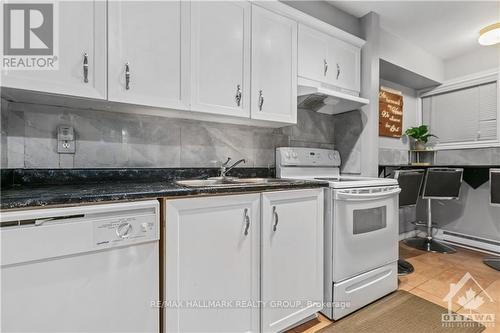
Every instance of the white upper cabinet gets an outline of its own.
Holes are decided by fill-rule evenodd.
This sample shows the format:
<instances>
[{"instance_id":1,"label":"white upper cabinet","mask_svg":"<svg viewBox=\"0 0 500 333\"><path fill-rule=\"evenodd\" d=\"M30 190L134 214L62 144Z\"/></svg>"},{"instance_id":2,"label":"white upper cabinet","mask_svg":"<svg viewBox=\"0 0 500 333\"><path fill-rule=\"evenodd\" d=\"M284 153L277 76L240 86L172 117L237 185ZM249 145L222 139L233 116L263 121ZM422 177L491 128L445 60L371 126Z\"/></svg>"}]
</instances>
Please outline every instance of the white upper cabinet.
<instances>
[{"instance_id":1,"label":"white upper cabinet","mask_svg":"<svg viewBox=\"0 0 500 333\"><path fill-rule=\"evenodd\" d=\"M261 299L266 305L273 301L284 300L292 300L299 303L292 307L273 307L269 306L262 308L262 332L280 332L292 325L316 313L323 299L323 189L309 189L303 190L262 193L262 228Z\"/></svg>"},{"instance_id":2,"label":"white upper cabinet","mask_svg":"<svg viewBox=\"0 0 500 333\"><path fill-rule=\"evenodd\" d=\"M58 70L2 70L1 86L49 93L99 99L106 99L106 1L57 1L58 11L54 12L58 20L58 27L55 31L54 38L54 45L58 44L58 53L55 47L57 59Z\"/></svg>"},{"instance_id":3,"label":"white upper cabinet","mask_svg":"<svg viewBox=\"0 0 500 333\"><path fill-rule=\"evenodd\" d=\"M328 44L330 37L327 35L303 25L299 25L298 34L298 76L299 76L317 81L326 81L329 68L328 57Z\"/></svg>"},{"instance_id":4,"label":"white upper cabinet","mask_svg":"<svg viewBox=\"0 0 500 333\"><path fill-rule=\"evenodd\" d=\"M360 68L361 64L360 55L361 48L301 24L299 25L298 50L298 75L301 77L334 86L343 91L355 93L359 93L360 89Z\"/></svg>"},{"instance_id":5,"label":"white upper cabinet","mask_svg":"<svg viewBox=\"0 0 500 333\"><path fill-rule=\"evenodd\" d=\"M252 5L252 55L251 60L252 64L251 103L251 118L254 119L274 121L286 123L296 123L297 103L297 22L255 5Z\"/></svg>"},{"instance_id":6,"label":"white upper cabinet","mask_svg":"<svg viewBox=\"0 0 500 333\"><path fill-rule=\"evenodd\" d=\"M109 100L113 101L150 106L182 109L187 105L184 101L186 97L181 78L186 67L181 38L182 24L187 24L187 20L182 19L184 5L179 1L108 1L109 28L108 81L108 92Z\"/></svg>"},{"instance_id":7,"label":"white upper cabinet","mask_svg":"<svg viewBox=\"0 0 500 333\"><path fill-rule=\"evenodd\" d=\"M159 0L145 1L104 0L68 1L57 0L55 44L59 46L57 54L58 70L2 70L0 86L35 91L33 94L6 89L6 94L16 95L21 100L68 105L66 101L51 95L64 95L146 106L140 113L213 121L270 126L283 126L297 123L297 81L311 80L354 95L360 95L360 47L362 40L294 9L280 2ZM91 108L114 108L98 102L94 104L75 100L75 105L83 103ZM115 107L116 111L135 112L136 107Z\"/></svg>"},{"instance_id":8,"label":"white upper cabinet","mask_svg":"<svg viewBox=\"0 0 500 333\"><path fill-rule=\"evenodd\" d=\"M165 286L164 297L167 302L179 302L185 306L164 308L164 332L259 332L259 308L239 306L237 302L257 302L259 298L259 279L260 201L260 194L236 195L170 200L165 201L166 220L163 237L165 241L165 264L164 268ZM185 302L196 301L200 304L212 301L231 301L233 305L218 308L188 307Z\"/></svg>"},{"instance_id":9,"label":"white upper cabinet","mask_svg":"<svg viewBox=\"0 0 500 333\"><path fill-rule=\"evenodd\" d=\"M341 88L355 92L360 92L360 68L361 64L360 55L360 48L340 40L331 38L328 44L328 50L329 68L327 77L327 81Z\"/></svg>"},{"instance_id":10,"label":"white upper cabinet","mask_svg":"<svg viewBox=\"0 0 500 333\"><path fill-rule=\"evenodd\" d=\"M251 7L250 3L241 1L222 2L202 1L191 2L191 110L243 117L250 117L250 43Z\"/></svg>"}]
</instances>

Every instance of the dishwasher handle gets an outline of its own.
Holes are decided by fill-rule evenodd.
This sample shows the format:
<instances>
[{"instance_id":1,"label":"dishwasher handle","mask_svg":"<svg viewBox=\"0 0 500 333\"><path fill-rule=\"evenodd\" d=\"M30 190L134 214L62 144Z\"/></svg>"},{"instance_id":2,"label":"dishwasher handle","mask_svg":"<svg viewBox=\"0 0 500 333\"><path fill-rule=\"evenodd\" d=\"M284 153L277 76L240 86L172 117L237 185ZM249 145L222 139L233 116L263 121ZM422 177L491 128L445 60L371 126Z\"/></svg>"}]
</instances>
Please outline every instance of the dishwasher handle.
<instances>
[{"instance_id":1,"label":"dishwasher handle","mask_svg":"<svg viewBox=\"0 0 500 333\"><path fill-rule=\"evenodd\" d=\"M386 191L381 191L366 193L354 193L342 192L340 191L336 193L335 199L339 200L352 201L358 201L373 200L387 198L395 195L400 193L402 189L398 188L394 188Z\"/></svg>"}]
</instances>

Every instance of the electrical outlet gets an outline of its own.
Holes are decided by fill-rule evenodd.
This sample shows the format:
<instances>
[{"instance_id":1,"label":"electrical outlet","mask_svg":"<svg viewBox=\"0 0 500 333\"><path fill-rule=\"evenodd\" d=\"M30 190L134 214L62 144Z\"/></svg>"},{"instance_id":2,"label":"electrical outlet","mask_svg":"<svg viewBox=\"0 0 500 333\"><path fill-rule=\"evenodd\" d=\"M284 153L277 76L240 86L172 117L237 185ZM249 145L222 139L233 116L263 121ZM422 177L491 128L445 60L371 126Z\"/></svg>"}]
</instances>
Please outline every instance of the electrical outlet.
<instances>
[{"instance_id":1,"label":"electrical outlet","mask_svg":"<svg viewBox=\"0 0 500 333\"><path fill-rule=\"evenodd\" d=\"M57 152L61 154L74 154L76 149L75 145L75 141L74 140L72 141L58 141L58 145Z\"/></svg>"},{"instance_id":2,"label":"electrical outlet","mask_svg":"<svg viewBox=\"0 0 500 333\"><path fill-rule=\"evenodd\" d=\"M67 126L59 126L57 136L58 147L57 148L57 152L61 154L74 154L76 149L76 145L74 131L73 127Z\"/></svg>"}]
</instances>

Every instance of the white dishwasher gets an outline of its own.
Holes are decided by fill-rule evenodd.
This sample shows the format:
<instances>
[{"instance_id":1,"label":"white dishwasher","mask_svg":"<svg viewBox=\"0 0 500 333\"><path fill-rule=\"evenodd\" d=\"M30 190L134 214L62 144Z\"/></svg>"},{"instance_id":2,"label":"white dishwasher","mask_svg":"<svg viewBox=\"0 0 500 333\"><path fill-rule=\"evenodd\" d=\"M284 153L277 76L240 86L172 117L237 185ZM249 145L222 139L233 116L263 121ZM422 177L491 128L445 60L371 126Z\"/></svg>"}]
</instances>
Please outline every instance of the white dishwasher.
<instances>
[{"instance_id":1,"label":"white dishwasher","mask_svg":"<svg viewBox=\"0 0 500 333\"><path fill-rule=\"evenodd\" d=\"M94 205L74 207L38 209L2 213L0 218L1 266L0 282L1 286L0 332L159 332L159 309L151 304L159 298L159 203L155 200L145 201Z\"/></svg>"}]
</instances>

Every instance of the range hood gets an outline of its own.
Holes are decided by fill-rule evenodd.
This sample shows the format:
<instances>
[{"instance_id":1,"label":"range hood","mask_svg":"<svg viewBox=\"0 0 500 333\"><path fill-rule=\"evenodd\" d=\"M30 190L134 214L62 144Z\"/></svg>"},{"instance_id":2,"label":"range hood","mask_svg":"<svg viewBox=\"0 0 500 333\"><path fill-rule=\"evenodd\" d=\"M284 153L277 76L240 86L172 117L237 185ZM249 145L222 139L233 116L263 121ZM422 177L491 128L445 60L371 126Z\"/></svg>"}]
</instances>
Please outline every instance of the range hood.
<instances>
[{"instance_id":1,"label":"range hood","mask_svg":"<svg viewBox=\"0 0 500 333\"><path fill-rule=\"evenodd\" d=\"M298 108L307 109L326 114L337 114L358 109L362 106L369 104L369 100L345 92L339 91L334 88L319 82L299 77L297 93L298 97Z\"/></svg>"}]
</instances>

